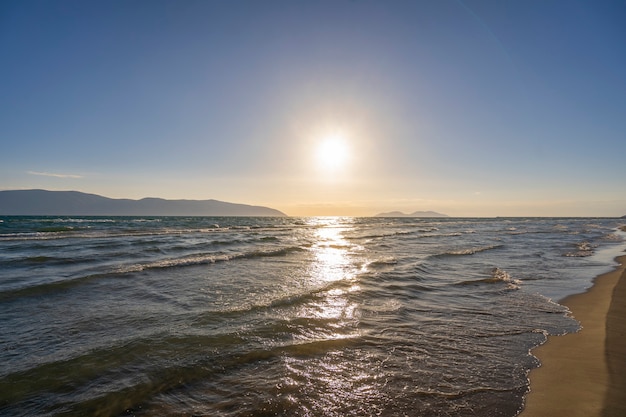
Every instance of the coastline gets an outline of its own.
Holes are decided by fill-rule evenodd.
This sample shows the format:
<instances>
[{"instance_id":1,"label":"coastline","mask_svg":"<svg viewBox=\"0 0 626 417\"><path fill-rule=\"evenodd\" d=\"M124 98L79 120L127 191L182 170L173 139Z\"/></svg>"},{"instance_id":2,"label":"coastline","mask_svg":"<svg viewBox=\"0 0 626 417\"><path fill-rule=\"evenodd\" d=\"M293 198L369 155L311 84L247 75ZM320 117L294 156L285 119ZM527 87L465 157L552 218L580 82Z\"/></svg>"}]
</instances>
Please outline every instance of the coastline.
<instances>
[{"instance_id":1,"label":"coastline","mask_svg":"<svg viewBox=\"0 0 626 417\"><path fill-rule=\"evenodd\" d=\"M541 361L541 366L529 371L530 391L526 396L524 408L518 416L523 417L548 416L615 417L626 415L626 402L623 395L626 390L626 326L626 254L615 258L619 264L614 270L596 277L593 286L583 293L572 295L559 302L568 307L573 315L581 324L582 328L579 332L558 336L549 336L548 341L531 352Z\"/></svg>"}]
</instances>

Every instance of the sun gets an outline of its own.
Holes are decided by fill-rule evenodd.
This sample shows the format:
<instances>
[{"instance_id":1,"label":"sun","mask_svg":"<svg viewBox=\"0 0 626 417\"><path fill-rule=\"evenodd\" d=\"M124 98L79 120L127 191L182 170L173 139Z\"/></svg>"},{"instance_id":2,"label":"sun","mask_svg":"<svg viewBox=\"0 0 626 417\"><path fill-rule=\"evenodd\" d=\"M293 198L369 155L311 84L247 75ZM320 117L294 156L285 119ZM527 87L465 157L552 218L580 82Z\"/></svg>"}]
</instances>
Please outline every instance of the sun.
<instances>
[{"instance_id":1,"label":"sun","mask_svg":"<svg viewBox=\"0 0 626 417\"><path fill-rule=\"evenodd\" d=\"M340 170L347 165L350 155L350 150L346 138L340 134L330 134L322 138L317 147L316 154L315 156L318 168L322 171L330 173Z\"/></svg>"}]
</instances>

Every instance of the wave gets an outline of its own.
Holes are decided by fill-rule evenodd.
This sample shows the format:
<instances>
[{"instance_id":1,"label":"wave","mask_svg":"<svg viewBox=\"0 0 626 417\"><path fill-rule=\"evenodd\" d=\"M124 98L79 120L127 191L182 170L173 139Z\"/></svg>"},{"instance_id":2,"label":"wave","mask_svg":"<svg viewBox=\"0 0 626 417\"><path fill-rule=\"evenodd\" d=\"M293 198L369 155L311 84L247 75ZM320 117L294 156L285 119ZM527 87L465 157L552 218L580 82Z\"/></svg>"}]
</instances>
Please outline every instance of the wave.
<instances>
[{"instance_id":1,"label":"wave","mask_svg":"<svg viewBox=\"0 0 626 417\"><path fill-rule=\"evenodd\" d=\"M34 257L30 257L19 260L20 261L27 264L32 264L30 263L38 264L43 263L63 261L68 261L65 259L61 259L53 257L47 256L32 256ZM15 261L11 263L17 263L17 261Z\"/></svg>"},{"instance_id":2,"label":"wave","mask_svg":"<svg viewBox=\"0 0 626 417\"><path fill-rule=\"evenodd\" d=\"M389 266L396 265L398 262L396 258L392 257L388 257L384 258L378 259L367 264L366 263L366 268L383 268Z\"/></svg>"},{"instance_id":3,"label":"wave","mask_svg":"<svg viewBox=\"0 0 626 417\"><path fill-rule=\"evenodd\" d=\"M213 310L204 312L194 319L193 326L200 326L213 325L217 322L237 320L241 317L254 316L260 314L264 316L268 315L273 316L277 314L288 318L288 323L298 323L303 320L312 323L335 323L338 318L313 316L301 317L297 316L308 306L318 306L330 297L343 296L356 291L361 291L361 287L357 285L350 278L341 280L328 282L320 286L309 287L299 292L288 292L264 299L257 297L252 301L239 304L235 306L225 305Z\"/></svg>"},{"instance_id":4,"label":"wave","mask_svg":"<svg viewBox=\"0 0 626 417\"><path fill-rule=\"evenodd\" d=\"M222 233L228 229L224 228L210 228L188 229L177 229L141 230L95 230L88 227L82 228L76 228L69 230L61 230L65 227L60 226L46 231L41 230L26 232L6 233L0 234L0 241L17 241L40 240L67 239L67 238L80 239L115 239L129 237L174 236L178 235L214 233Z\"/></svg>"},{"instance_id":5,"label":"wave","mask_svg":"<svg viewBox=\"0 0 626 417\"><path fill-rule=\"evenodd\" d=\"M315 303L328 297L337 294L346 294L355 290L354 280L339 280L330 282L324 285L310 288L301 292L283 294L273 298L258 302L244 303L239 306L210 311L202 314L195 322L196 325L205 325L209 323L214 323L216 319L221 319L237 317L253 313L264 312L273 310L288 309L295 306L302 306L308 303ZM318 318L307 317L308 320L323 320ZM323 319L329 321L333 319Z\"/></svg>"},{"instance_id":6,"label":"wave","mask_svg":"<svg viewBox=\"0 0 626 417\"><path fill-rule=\"evenodd\" d=\"M72 226L50 226L52 227L47 227L37 228L35 232L38 233L52 233L69 232L77 230L78 229Z\"/></svg>"},{"instance_id":7,"label":"wave","mask_svg":"<svg viewBox=\"0 0 626 417\"><path fill-rule=\"evenodd\" d=\"M0 268L20 268L59 267L66 266L98 268L100 270L113 263L119 264L119 259L136 259L147 253L152 257L154 253L161 254L165 253L162 248L154 245L129 253L127 245L121 244L98 244L90 246L84 245L89 251L82 252L77 252L70 247L59 246L62 250L58 256L43 254L46 247L38 245L30 245L29 249L38 254L23 257L15 256L0 259ZM76 256L62 256L63 254Z\"/></svg>"},{"instance_id":8,"label":"wave","mask_svg":"<svg viewBox=\"0 0 626 417\"><path fill-rule=\"evenodd\" d=\"M440 230L434 227L432 228L424 228L415 230L407 231L406 230L389 233L381 233L350 237L348 239L352 240L371 239L378 239L390 237L411 235L415 235L416 238L435 238L454 237L463 236L464 234L468 234L475 233L475 231L456 232L444 233L432 233Z\"/></svg>"},{"instance_id":9,"label":"wave","mask_svg":"<svg viewBox=\"0 0 626 417\"><path fill-rule=\"evenodd\" d=\"M513 279L509 273L502 269L496 267L492 271L492 277L486 280L487 283L494 283L503 282L509 284L509 287L512 288L518 289L522 281L515 279Z\"/></svg>"},{"instance_id":10,"label":"wave","mask_svg":"<svg viewBox=\"0 0 626 417\"><path fill-rule=\"evenodd\" d=\"M453 250L438 254L432 256L440 257L455 256L474 255L474 254L503 247L505 245L499 244L483 246L478 247L474 247L463 249Z\"/></svg>"},{"instance_id":11,"label":"wave","mask_svg":"<svg viewBox=\"0 0 626 417\"><path fill-rule=\"evenodd\" d=\"M462 232L452 232L448 233L433 233L425 234L418 236L421 238L431 238L456 237L462 236L466 233Z\"/></svg>"},{"instance_id":12,"label":"wave","mask_svg":"<svg viewBox=\"0 0 626 417\"><path fill-rule=\"evenodd\" d=\"M359 240L378 239L397 236L407 235L414 234L416 231L396 231L398 232L384 233L374 233L365 235L351 236L345 239L352 240Z\"/></svg>"},{"instance_id":13,"label":"wave","mask_svg":"<svg viewBox=\"0 0 626 417\"><path fill-rule=\"evenodd\" d=\"M521 229L518 227L510 226L512 227L508 227L500 229L495 230L496 235L497 234L518 235L524 234L531 233L528 229Z\"/></svg>"},{"instance_id":14,"label":"wave","mask_svg":"<svg viewBox=\"0 0 626 417\"><path fill-rule=\"evenodd\" d=\"M492 269L490 277L476 280L472 280L464 281L458 283L455 285L468 285L487 284L491 284L506 283L509 289L519 289L521 284L521 280L513 279L509 273L502 269L496 267Z\"/></svg>"},{"instance_id":15,"label":"wave","mask_svg":"<svg viewBox=\"0 0 626 417\"><path fill-rule=\"evenodd\" d=\"M153 262L125 265L118 268L116 272L121 273L138 272L151 269L161 269L183 267L202 265L241 259L246 259L285 256L297 252L305 251L306 249L300 246L291 246L272 250L257 250L249 252L231 254L215 253L190 255L179 258L165 259Z\"/></svg>"},{"instance_id":16,"label":"wave","mask_svg":"<svg viewBox=\"0 0 626 417\"><path fill-rule=\"evenodd\" d=\"M107 277L115 274L107 273L101 273L97 274L92 274L70 279L46 282L24 287L3 290L0 294L0 301L7 301L18 298L25 297L40 296L69 289L84 284L93 280Z\"/></svg>"},{"instance_id":17,"label":"wave","mask_svg":"<svg viewBox=\"0 0 626 417\"><path fill-rule=\"evenodd\" d=\"M34 222L45 223L45 222L52 223L117 223L121 222L118 220L107 218L39 218L34 220ZM122 222L128 221L127 219ZM141 218L137 220L142 220Z\"/></svg>"},{"instance_id":18,"label":"wave","mask_svg":"<svg viewBox=\"0 0 626 417\"><path fill-rule=\"evenodd\" d=\"M192 244L189 244L184 242L167 247L167 251L176 252L187 251L191 248L200 249L200 248L219 247L231 246L254 243L260 241L265 241L261 239L231 239L227 240L207 240ZM159 244L159 240L155 239L153 240L147 240L134 243L135 245L148 246Z\"/></svg>"},{"instance_id":19,"label":"wave","mask_svg":"<svg viewBox=\"0 0 626 417\"><path fill-rule=\"evenodd\" d=\"M116 266L111 269L96 273L58 281L47 282L25 287L0 291L0 301L26 296L43 295L53 292L63 290L87 283L91 280L117 276L149 270L153 270L188 267L242 259L248 259L286 256L292 253L305 251L305 248L298 246L293 246L270 250L262 250L233 254L196 254L178 258L164 259L152 262L136 263ZM73 259L59 259L44 257L33 257L29 262L56 262L75 263Z\"/></svg>"},{"instance_id":20,"label":"wave","mask_svg":"<svg viewBox=\"0 0 626 417\"><path fill-rule=\"evenodd\" d=\"M42 265L71 265L80 262L90 262L97 259L93 258L65 258L41 255L34 256L4 260L0 260L0 266L7 267L24 267Z\"/></svg>"},{"instance_id":21,"label":"wave","mask_svg":"<svg viewBox=\"0 0 626 417\"><path fill-rule=\"evenodd\" d=\"M569 257L588 257L593 255L597 246L586 241L576 243L577 250L573 252L567 252L562 256Z\"/></svg>"}]
</instances>

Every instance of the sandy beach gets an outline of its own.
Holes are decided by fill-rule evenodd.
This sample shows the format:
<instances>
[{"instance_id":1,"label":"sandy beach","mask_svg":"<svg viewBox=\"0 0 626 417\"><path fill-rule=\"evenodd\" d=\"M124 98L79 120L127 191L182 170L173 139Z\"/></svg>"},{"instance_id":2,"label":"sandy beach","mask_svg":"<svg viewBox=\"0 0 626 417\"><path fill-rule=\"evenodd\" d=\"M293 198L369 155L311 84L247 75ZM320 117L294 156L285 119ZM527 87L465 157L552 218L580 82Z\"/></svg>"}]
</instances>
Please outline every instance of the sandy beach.
<instances>
[{"instance_id":1,"label":"sandy beach","mask_svg":"<svg viewBox=\"0 0 626 417\"><path fill-rule=\"evenodd\" d=\"M615 270L597 277L593 285L587 292L568 297L560 302L569 308L576 319L580 321L582 328L579 332L562 336L551 336L545 344L533 350L533 354L538 357L542 365L530 372L530 390L521 417L547 416L626 417L626 360L626 284L625 255L617 259L620 264Z\"/></svg>"}]
</instances>

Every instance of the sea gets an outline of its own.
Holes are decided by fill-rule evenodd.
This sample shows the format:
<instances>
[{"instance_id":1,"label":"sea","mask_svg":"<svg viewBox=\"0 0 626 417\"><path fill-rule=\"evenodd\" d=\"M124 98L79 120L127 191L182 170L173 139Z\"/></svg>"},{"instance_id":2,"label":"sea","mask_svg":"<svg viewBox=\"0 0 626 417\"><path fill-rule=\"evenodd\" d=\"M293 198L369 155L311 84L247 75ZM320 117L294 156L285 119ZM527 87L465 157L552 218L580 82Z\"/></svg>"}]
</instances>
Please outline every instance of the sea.
<instances>
[{"instance_id":1,"label":"sea","mask_svg":"<svg viewBox=\"0 0 626 417\"><path fill-rule=\"evenodd\" d=\"M521 411L529 388L528 371L540 365L530 350L546 341L546 336L576 332L580 325L558 301L569 294L582 292L592 285L594 277L615 267L614 257L624 253L626 234L617 229L625 220L605 218L528 218L176 217L0 217L0 416L515 416Z\"/></svg>"}]
</instances>

